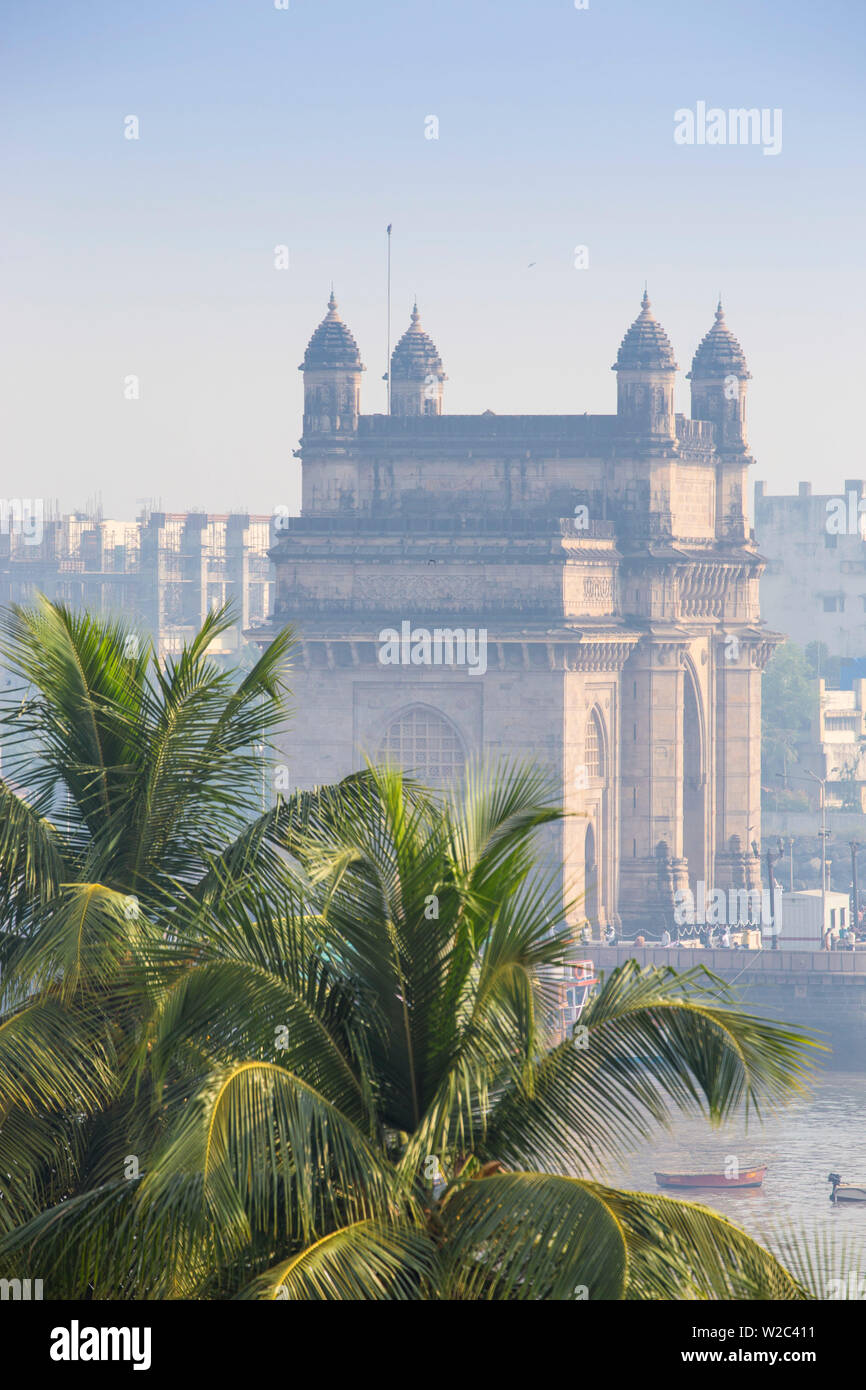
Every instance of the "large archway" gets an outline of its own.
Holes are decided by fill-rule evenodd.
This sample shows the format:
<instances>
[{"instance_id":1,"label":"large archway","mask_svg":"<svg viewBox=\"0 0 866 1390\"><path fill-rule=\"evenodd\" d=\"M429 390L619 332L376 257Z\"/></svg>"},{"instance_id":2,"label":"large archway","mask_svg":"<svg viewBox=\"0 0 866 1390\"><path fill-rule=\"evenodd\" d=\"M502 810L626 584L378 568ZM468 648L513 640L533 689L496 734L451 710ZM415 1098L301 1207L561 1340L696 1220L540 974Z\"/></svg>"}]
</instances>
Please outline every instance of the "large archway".
<instances>
[{"instance_id":1,"label":"large archway","mask_svg":"<svg viewBox=\"0 0 866 1390\"><path fill-rule=\"evenodd\" d=\"M684 675L682 794L683 831L683 856L687 859L689 881L692 892L697 893L697 882L706 882L706 865L705 861L706 829L704 746L703 732L697 691L693 674L687 666Z\"/></svg>"}]
</instances>

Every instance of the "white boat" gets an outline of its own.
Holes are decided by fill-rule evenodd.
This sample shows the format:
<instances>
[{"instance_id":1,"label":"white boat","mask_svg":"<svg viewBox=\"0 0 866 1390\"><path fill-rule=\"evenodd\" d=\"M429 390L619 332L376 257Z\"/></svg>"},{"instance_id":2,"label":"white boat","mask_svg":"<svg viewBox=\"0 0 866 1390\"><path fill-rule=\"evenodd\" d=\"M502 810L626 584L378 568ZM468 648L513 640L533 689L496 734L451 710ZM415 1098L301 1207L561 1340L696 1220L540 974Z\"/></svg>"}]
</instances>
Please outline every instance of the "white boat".
<instances>
[{"instance_id":1,"label":"white boat","mask_svg":"<svg viewBox=\"0 0 866 1390\"><path fill-rule=\"evenodd\" d=\"M842 1202L866 1202L866 1185L859 1185L843 1183L840 1174L832 1173L828 1175L828 1180L832 1185L830 1200L835 1203Z\"/></svg>"}]
</instances>

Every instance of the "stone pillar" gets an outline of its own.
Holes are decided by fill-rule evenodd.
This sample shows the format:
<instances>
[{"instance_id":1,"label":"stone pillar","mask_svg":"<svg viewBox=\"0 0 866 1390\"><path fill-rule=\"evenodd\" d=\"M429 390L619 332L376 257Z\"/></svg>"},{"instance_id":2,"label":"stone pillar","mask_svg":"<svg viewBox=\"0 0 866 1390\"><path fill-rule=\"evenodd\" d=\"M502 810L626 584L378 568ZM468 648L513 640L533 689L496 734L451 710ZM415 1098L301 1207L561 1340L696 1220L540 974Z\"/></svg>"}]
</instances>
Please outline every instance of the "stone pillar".
<instances>
[{"instance_id":1,"label":"stone pillar","mask_svg":"<svg viewBox=\"0 0 866 1390\"><path fill-rule=\"evenodd\" d=\"M185 519L182 535L180 560L183 586L183 605L181 619L182 625L191 625L196 629L202 624L209 610L208 597L208 555L204 539L209 517L202 513L188 513Z\"/></svg>"},{"instance_id":2,"label":"stone pillar","mask_svg":"<svg viewBox=\"0 0 866 1390\"><path fill-rule=\"evenodd\" d=\"M241 635L250 624L249 599L250 517L246 514L231 514L226 523L226 595L233 603L238 622L235 643L239 644Z\"/></svg>"},{"instance_id":3,"label":"stone pillar","mask_svg":"<svg viewBox=\"0 0 866 1390\"><path fill-rule=\"evenodd\" d=\"M164 579L163 572L166 518L164 513L153 512L142 522L140 536L138 598L139 610L145 627L153 638L157 651L161 651L160 642L163 628L160 602Z\"/></svg>"},{"instance_id":4,"label":"stone pillar","mask_svg":"<svg viewBox=\"0 0 866 1390\"><path fill-rule=\"evenodd\" d=\"M716 785L715 886L722 889L760 887L760 862L753 854L751 841L760 842L761 828L761 673L776 644L772 637L756 636L754 629L730 630L714 646L716 701L715 739Z\"/></svg>"},{"instance_id":5,"label":"stone pillar","mask_svg":"<svg viewBox=\"0 0 866 1390\"><path fill-rule=\"evenodd\" d=\"M626 933L652 919L659 923L666 921L672 895L688 888L688 871L683 855L682 801L683 797L682 758L685 641L652 636L643 639L623 669L622 680L620 910Z\"/></svg>"},{"instance_id":6,"label":"stone pillar","mask_svg":"<svg viewBox=\"0 0 866 1390\"><path fill-rule=\"evenodd\" d=\"M732 834L724 848L719 850L715 856L717 885L727 892L731 889L753 891L760 891L762 886L760 857L755 855L750 843L744 846L738 834Z\"/></svg>"},{"instance_id":7,"label":"stone pillar","mask_svg":"<svg viewBox=\"0 0 866 1390\"><path fill-rule=\"evenodd\" d=\"M746 506L747 469L752 461L750 457L735 454L721 456L716 469L716 533L718 537L735 542L745 542L748 538L749 527Z\"/></svg>"}]
</instances>

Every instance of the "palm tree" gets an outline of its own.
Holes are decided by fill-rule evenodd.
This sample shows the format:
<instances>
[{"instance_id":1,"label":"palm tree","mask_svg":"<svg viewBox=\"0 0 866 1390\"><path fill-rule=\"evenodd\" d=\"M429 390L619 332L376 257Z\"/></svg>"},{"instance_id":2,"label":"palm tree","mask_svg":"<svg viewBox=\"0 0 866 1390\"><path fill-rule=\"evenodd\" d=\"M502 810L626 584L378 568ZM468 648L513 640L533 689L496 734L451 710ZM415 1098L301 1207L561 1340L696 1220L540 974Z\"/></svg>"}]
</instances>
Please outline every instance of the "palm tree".
<instances>
[{"instance_id":1,"label":"palm tree","mask_svg":"<svg viewBox=\"0 0 866 1390\"><path fill-rule=\"evenodd\" d=\"M620 967L584 1014L580 1036L551 1045L550 1021L572 947L551 879L539 865L538 836L561 815L540 772L517 766L469 773L462 790L441 798L390 768L372 769L314 793L297 794L256 816L257 762L249 747L281 717L280 669L291 639L284 635L236 688L207 663L206 648L224 618L213 619L177 663L158 668L151 653L127 661L125 632L47 604L7 619L7 657L30 686L11 726L38 744L25 795L6 783L0 861L4 973L0 1009L0 1206L0 1272L21 1275L25 1259L58 1298L499 1299L804 1297L804 1287L762 1246L715 1213L693 1204L605 1185L608 1164L680 1112L723 1118L783 1103L808 1077L808 1042L781 1026L738 1012L721 982L703 972Z\"/></svg>"},{"instance_id":2,"label":"palm tree","mask_svg":"<svg viewBox=\"0 0 866 1390\"><path fill-rule=\"evenodd\" d=\"M281 674L292 640L287 631L239 683L219 672L206 653L232 619L228 609L212 613L177 661L157 662L151 647L122 625L75 614L43 599L33 609L11 608L1 623L3 663L22 683L4 709L3 777L0 781L0 1162L0 1233L87 1185L112 1181L144 1135L135 1098L132 1052L151 1007L140 978L144 960L181 912L211 890L215 865L243 861L255 836L256 793L261 760L252 749L283 717Z\"/></svg>"}]
</instances>

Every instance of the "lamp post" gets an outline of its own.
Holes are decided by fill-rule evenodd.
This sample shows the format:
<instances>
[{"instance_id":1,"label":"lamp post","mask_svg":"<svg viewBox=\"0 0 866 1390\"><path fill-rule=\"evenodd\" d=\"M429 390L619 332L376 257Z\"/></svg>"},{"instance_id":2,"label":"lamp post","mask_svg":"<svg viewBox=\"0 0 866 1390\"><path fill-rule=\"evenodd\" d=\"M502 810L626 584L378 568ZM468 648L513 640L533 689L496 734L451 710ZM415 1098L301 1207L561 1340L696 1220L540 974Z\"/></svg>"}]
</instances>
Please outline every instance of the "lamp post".
<instances>
[{"instance_id":1,"label":"lamp post","mask_svg":"<svg viewBox=\"0 0 866 1390\"><path fill-rule=\"evenodd\" d=\"M774 856L772 849L768 848L766 854L767 870L770 901L770 916L773 932L772 949L778 950L778 932L776 922L775 897L775 883L773 870L775 862L783 855L783 848L781 838L777 842L777 851Z\"/></svg>"},{"instance_id":2,"label":"lamp post","mask_svg":"<svg viewBox=\"0 0 866 1390\"><path fill-rule=\"evenodd\" d=\"M826 859L827 839L829 835L826 824L826 785L825 780L809 772L809 776L819 783L821 788L821 805L822 827L820 832L821 842L821 872L822 916L822 946L826 943L827 928L826 923Z\"/></svg>"},{"instance_id":3,"label":"lamp post","mask_svg":"<svg viewBox=\"0 0 866 1390\"><path fill-rule=\"evenodd\" d=\"M852 940L856 952L856 933L859 923L858 867L857 862L857 854L861 846L859 842L853 840L848 843L851 850L852 870L853 907Z\"/></svg>"}]
</instances>

